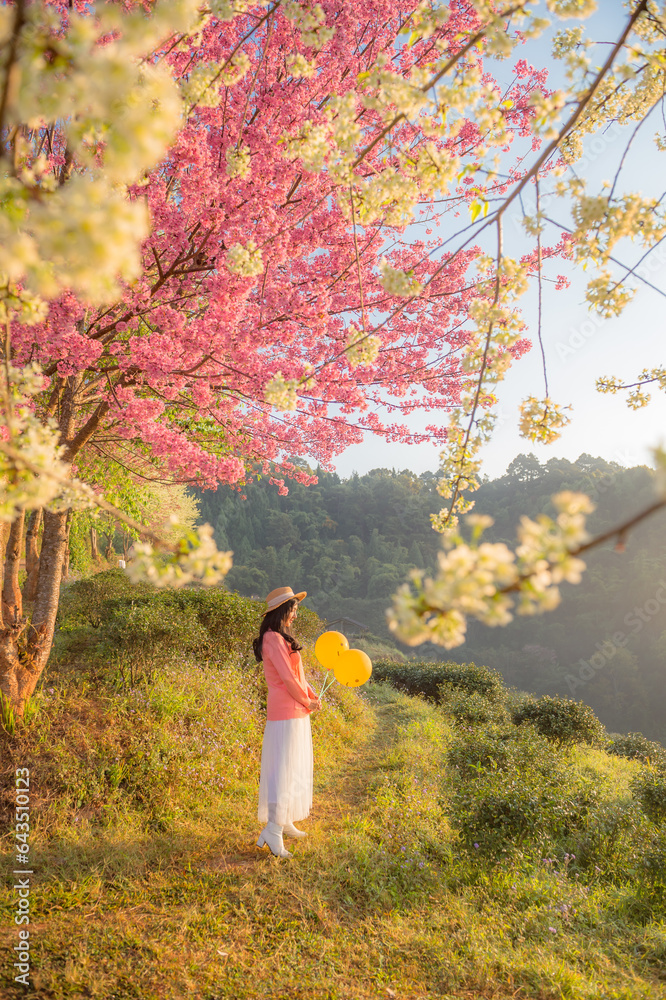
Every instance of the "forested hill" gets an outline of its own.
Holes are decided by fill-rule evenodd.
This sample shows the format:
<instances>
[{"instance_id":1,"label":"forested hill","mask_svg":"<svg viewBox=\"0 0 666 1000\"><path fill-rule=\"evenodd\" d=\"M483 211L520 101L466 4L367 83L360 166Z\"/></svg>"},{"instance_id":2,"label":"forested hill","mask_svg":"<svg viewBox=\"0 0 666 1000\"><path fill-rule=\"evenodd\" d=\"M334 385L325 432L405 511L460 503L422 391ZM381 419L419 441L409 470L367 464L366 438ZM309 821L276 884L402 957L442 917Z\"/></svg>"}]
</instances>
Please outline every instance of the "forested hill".
<instances>
[{"instance_id":1,"label":"forested hill","mask_svg":"<svg viewBox=\"0 0 666 1000\"><path fill-rule=\"evenodd\" d=\"M318 485L307 488L291 483L288 496L280 496L266 478L247 487L247 501L228 489L200 493L201 519L214 525L218 546L234 550L234 566L226 582L243 595L264 596L272 588L286 584L308 592L308 605L330 621L344 615L366 624L375 635L390 641L384 615L390 596L412 567L434 568L441 539L430 527L429 515L443 507L435 473L414 474L381 469L345 480L320 470ZM562 605L554 612L534 617L520 617L508 627L493 629L471 622L466 644L445 654L447 659L481 662L501 670L508 684L539 693L558 693L588 702L612 731L639 730L662 741L666 735L666 517L659 513L633 530L621 554L610 544L588 555L588 569L580 586L564 585ZM521 514L553 513L549 497L561 489L581 490L591 495L598 507L588 524L595 534L618 523L654 499L654 473L646 467L626 468L583 454L576 463L554 458L543 465L532 455L517 457L502 478L486 482L476 494L476 511L492 515L496 521L487 538L512 543ZM400 646L403 653L421 658L441 658L443 651L430 645L415 650Z\"/></svg>"}]
</instances>

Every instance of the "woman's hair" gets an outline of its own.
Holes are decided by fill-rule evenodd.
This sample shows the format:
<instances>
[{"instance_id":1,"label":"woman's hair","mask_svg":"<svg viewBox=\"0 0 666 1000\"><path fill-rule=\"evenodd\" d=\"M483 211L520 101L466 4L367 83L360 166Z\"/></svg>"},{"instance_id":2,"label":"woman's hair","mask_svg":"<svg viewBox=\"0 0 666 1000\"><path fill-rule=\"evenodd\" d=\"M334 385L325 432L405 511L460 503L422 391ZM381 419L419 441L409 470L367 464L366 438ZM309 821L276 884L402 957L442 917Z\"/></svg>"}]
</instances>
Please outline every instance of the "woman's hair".
<instances>
[{"instance_id":1,"label":"woman's hair","mask_svg":"<svg viewBox=\"0 0 666 1000\"><path fill-rule=\"evenodd\" d=\"M299 603L296 599L292 599L265 614L261 623L259 635L252 643L255 657L258 662L262 662L262 643L265 632L271 630L276 632L286 639L293 651L298 651L303 648L291 634L287 632L284 626L284 622L293 608Z\"/></svg>"}]
</instances>

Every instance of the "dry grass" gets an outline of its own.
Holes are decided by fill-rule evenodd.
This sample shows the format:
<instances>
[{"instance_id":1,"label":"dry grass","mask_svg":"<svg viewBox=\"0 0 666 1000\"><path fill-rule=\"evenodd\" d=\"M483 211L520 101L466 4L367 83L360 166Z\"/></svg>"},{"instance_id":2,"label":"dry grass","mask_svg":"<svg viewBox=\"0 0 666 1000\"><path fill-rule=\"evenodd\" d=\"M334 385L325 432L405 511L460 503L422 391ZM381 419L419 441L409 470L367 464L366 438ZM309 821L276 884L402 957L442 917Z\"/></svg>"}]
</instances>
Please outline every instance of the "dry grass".
<instances>
[{"instance_id":1,"label":"dry grass","mask_svg":"<svg viewBox=\"0 0 666 1000\"><path fill-rule=\"evenodd\" d=\"M38 1000L259 1000L375 1000L379 998L462 1000L655 1000L666 997L658 920L644 927L621 916L630 890L599 887L586 895L550 872L519 864L495 870L464 860L448 824L445 756L450 737L449 721L440 710L377 685L362 696L341 691L315 721L316 789L313 815L302 824L310 835L293 847L294 859L285 863L256 848L256 800L261 722L255 690L240 673L182 672L166 675L144 697L104 692L82 695L65 685L27 733L14 740L11 765L27 758L34 773L36 810L32 844L34 871L32 988L27 991L12 982L10 958L15 941L10 874L5 875L1 904L2 998ZM136 781L127 774L114 786L113 758L126 756L138 768L142 735L163 749ZM626 762L580 758L579 767L603 766L605 781L618 763L623 781L628 777ZM569 924L557 915L557 906L577 895L577 914ZM224 779L219 787L192 783L196 762L203 773ZM185 682L192 697L179 701ZM4 872L10 873L12 858L5 854Z\"/></svg>"}]
</instances>

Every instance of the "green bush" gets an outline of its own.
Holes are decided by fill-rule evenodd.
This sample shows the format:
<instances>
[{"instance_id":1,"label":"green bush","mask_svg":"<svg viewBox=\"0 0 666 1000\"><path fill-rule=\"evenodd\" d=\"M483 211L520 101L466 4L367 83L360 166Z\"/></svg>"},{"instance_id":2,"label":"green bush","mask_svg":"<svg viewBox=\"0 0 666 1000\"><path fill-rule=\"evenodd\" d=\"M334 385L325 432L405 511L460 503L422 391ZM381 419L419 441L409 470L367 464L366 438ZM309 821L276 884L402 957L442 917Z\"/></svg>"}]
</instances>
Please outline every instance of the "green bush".
<instances>
[{"instance_id":1,"label":"green bush","mask_svg":"<svg viewBox=\"0 0 666 1000\"><path fill-rule=\"evenodd\" d=\"M529 846L550 850L586 826L588 816L597 799L597 790L588 782L567 782L565 774L556 772L546 780L542 774L512 768L507 771L486 772L479 780L462 782L452 798L451 825L458 830L466 850L494 855Z\"/></svg>"},{"instance_id":2,"label":"green bush","mask_svg":"<svg viewBox=\"0 0 666 1000\"><path fill-rule=\"evenodd\" d=\"M566 769L567 760L551 742L531 726L491 725L458 732L447 751L448 764L455 771L450 820L468 851L495 855L509 853L517 848L538 846L540 850L564 850L571 838L586 826L590 812L598 802L598 790L590 779Z\"/></svg>"},{"instance_id":3,"label":"green bush","mask_svg":"<svg viewBox=\"0 0 666 1000\"><path fill-rule=\"evenodd\" d=\"M642 854L640 860L640 868L645 882L653 888L660 887L662 899L666 896L666 832L662 830L657 835L652 837ZM666 961L666 947L662 957Z\"/></svg>"},{"instance_id":4,"label":"green bush","mask_svg":"<svg viewBox=\"0 0 666 1000\"><path fill-rule=\"evenodd\" d=\"M651 763L666 768L666 750L660 743L650 740L641 733L630 733L625 735L617 734L609 734L609 741L605 748L608 754L638 760L644 763Z\"/></svg>"},{"instance_id":5,"label":"green bush","mask_svg":"<svg viewBox=\"0 0 666 1000\"><path fill-rule=\"evenodd\" d=\"M109 615L109 602L122 598L138 598L155 592L155 588L148 584L134 585L122 569L112 569L95 574L88 578L71 583L64 588L58 611L58 622L61 628L66 625L70 628L83 624L98 628Z\"/></svg>"},{"instance_id":6,"label":"green bush","mask_svg":"<svg viewBox=\"0 0 666 1000\"><path fill-rule=\"evenodd\" d=\"M600 801L590 811L584 826L577 834L570 848L575 855L577 867L588 874L591 880L619 883L635 879L643 853L643 845L647 832L647 823L634 803L619 801Z\"/></svg>"},{"instance_id":7,"label":"green bush","mask_svg":"<svg viewBox=\"0 0 666 1000\"><path fill-rule=\"evenodd\" d=\"M633 796L641 805L643 810L650 820L656 824L666 822L666 772L655 768L649 768L632 780L631 787Z\"/></svg>"},{"instance_id":8,"label":"green bush","mask_svg":"<svg viewBox=\"0 0 666 1000\"><path fill-rule=\"evenodd\" d=\"M450 686L460 689L470 695L477 694L492 702L502 702L504 695L504 687L501 674L485 666L477 666L473 663L463 664L448 662L407 662L403 664L382 660L378 660L373 667L373 679L377 681L386 681L394 687L411 695L421 695L436 703L441 703ZM447 686L442 692L442 684Z\"/></svg>"},{"instance_id":9,"label":"green bush","mask_svg":"<svg viewBox=\"0 0 666 1000\"><path fill-rule=\"evenodd\" d=\"M512 716L514 724L519 725L528 721L537 731L560 747L569 744L582 743L598 743L603 739L604 729L591 708L583 703L560 697L544 696L538 699L528 698L513 709Z\"/></svg>"},{"instance_id":10,"label":"green bush","mask_svg":"<svg viewBox=\"0 0 666 1000\"><path fill-rule=\"evenodd\" d=\"M148 658L174 652L204 659L220 659L232 654L249 663L254 662L251 643L259 630L264 604L221 588L185 588L177 590L159 590L149 585L133 586L122 570L110 570L67 588L59 613L58 655L64 659L85 658L94 659L125 654L138 655ZM301 607L294 631L299 641L312 643L321 629L321 623L317 615Z\"/></svg>"},{"instance_id":11,"label":"green bush","mask_svg":"<svg viewBox=\"0 0 666 1000\"><path fill-rule=\"evenodd\" d=\"M478 777L486 770L506 770L510 765L512 757L511 748L507 739L486 729L482 729L455 739L449 747L447 758L448 762L458 773L461 778L466 779Z\"/></svg>"},{"instance_id":12,"label":"green bush","mask_svg":"<svg viewBox=\"0 0 666 1000\"><path fill-rule=\"evenodd\" d=\"M451 715L458 725L464 725L481 726L493 722L500 722L508 717L502 705L491 702L476 692L467 694L447 683L439 686L440 703L447 714Z\"/></svg>"},{"instance_id":13,"label":"green bush","mask_svg":"<svg viewBox=\"0 0 666 1000\"><path fill-rule=\"evenodd\" d=\"M549 742L530 727L521 728L494 726L486 726L479 729L459 734L450 745L447 756L448 763L455 769L460 777L466 780L478 777L486 771L515 769L519 772L530 769L551 778L561 767L557 752Z\"/></svg>"},{"instance_id":14,"label":"green bush","mask_svg":"<svg viewBox=\"0 0 666 1000\"><path fill-rule=\"evenodd\" d=\"M483 853L495 854L521 845L524 841L538 839L543 831L543 814L538 793L524 787L514 778L500 781L480 788L477 783L467 784L458 790L453 800L451 821L453 826L460 834L462 842L469 851L477 850Z\"/></svg>"}]
</instances>

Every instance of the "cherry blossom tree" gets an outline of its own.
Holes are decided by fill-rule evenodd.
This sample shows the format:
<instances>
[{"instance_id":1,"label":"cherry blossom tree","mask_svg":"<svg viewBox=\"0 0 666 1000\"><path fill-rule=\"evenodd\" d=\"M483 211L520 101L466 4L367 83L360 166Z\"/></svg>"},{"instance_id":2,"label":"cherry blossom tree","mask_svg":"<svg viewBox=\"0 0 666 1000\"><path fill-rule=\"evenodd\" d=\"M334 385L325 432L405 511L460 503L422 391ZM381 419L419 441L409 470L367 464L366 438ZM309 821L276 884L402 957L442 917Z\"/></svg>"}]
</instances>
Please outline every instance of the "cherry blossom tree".
<instances>
[{"instance_id":1,"label":"cherry blossom tree","mask_svg":"<svg viewBox=\"0 0 666 1000\"><path fill-rule=\"evenodd\" d=\"M15 194L35 235L25 252L0 261L6 272L5 398L15 396L4 461L23 482L23 494L6 494L5 517L11 524L8 554L18 549L25 509L55 499L87 454L160 482L241 483L254 472L271 473L282 491L285 478L311 479L289 459L306 454L325 464L368 429L394 440L446 440L440 421L419 435L409 433L402 418L417 409L441 411L457 401L464 383L465 325L479 280L472 267L481 250L471 242L445 261L432 258L436 243L409 229L419 212L435 226L444 212L437 202L450 190L444 210L455 213L504 182L481 166L489 148L509 150L514 136L529 133L531 96L546 74L524 68L501 93L483 67L484 37L504 30L506 20L457 2L448 9L375 0L366 4L213 4L150 50L145 45L150 20L140 11L122 18L113 5L103 5L97 21L85 5L50 4L41 20L23 3L5 9L5 81L19 73L18 95L5 108L5 157ZM69 500L66 493L58 511L46 510L36 597L29 626L23 617L17 582L18 558L7 559L0 687L20 711L43 667L52 637ZM148 100L171 109L171 96L155 69L167 67L180 88L182 112L178 134L156 168L151 165L165 137L154 135L156 115L135 110ZM444 108L429 92L448 72L466 81L465 97ZM113 75L130 55L132 69L118 113L112 105ZM70 93L99 57L106 63L74 103ZM504 349L516 358L527 346L517 321ZM11 445L30 430L38 461ZM115 206L111 225L102 193L108 173ZM64 209L89 192L93 203L77 216ZM127 248L128 231L140 238L140 266ZM149 567L151 553L145 549L133 569ZM18 247L25 232L6 224ZM120 219L114 218L120 189L124 190ZM142 229L147 211L153 226L149 237Z\"/></svg>"},{"instance_id":2,"label":"cherry blossom tree","mask_svg":"<svg viewBox=\"0 0 666 1000\"><path fill-rule=\"evenodd\" d=\"M556 34L555 53L568 64L569 87L549 92L546 74L513 51L543 30L546 23L523 2L367 0L169 3L153 8L16 1L1 9L0 123L7 210L2 209L5 429L0 510L8 531L0 653L0 690L21 714L48 657L56 613L68 510L81 501L108 509L102 477L84 477L86 468L117 468L155 483L241 484L254 474L270 475L283 492L288 478L307 483L313 478L292 460L302 455L328 466L339 452L369 431L396 441L436 441L445 448L443 494L450 501L437 526L444 529L472 504L463 495L477 484L476 450L491 431L495 384L530 345L518 303L532 276L540 283L549 260L571 253L602 268L590 285L590 300L610 311L621 308L627 293L605 271L617 232L630 216L648 247L660 237L661 214L648 199L593 198L565 173L583 137L612 119L641 119L663 88L658 46L662 17L647 1L636 3L602 66L592 69L577 27ZM178 544L165 567L156 562L150 543L138 544L133 571L173 585L201 576L219 580L230 564L230 553L216 553L208 527ZM17 569L26 510L45 507L41 557L30 623L23 615ZM574 204L575 228L549 246L543 237L539 192L551 181ZM525 433L552 439L567 418L546 387L525 401ZM525 246L515 254L506 245L504 220L528 193L537 197L534 211L525 213ZM593 5L587 0L547 0L554 17L583 17ZM403 418L416 411L435 415L422 433L410 432ZM502 85L491 75L495 59L513 66ZM403 594L402 618L422 614ZM639 50L648 68L627 67Z\"/></svg>"}]
</instances>

